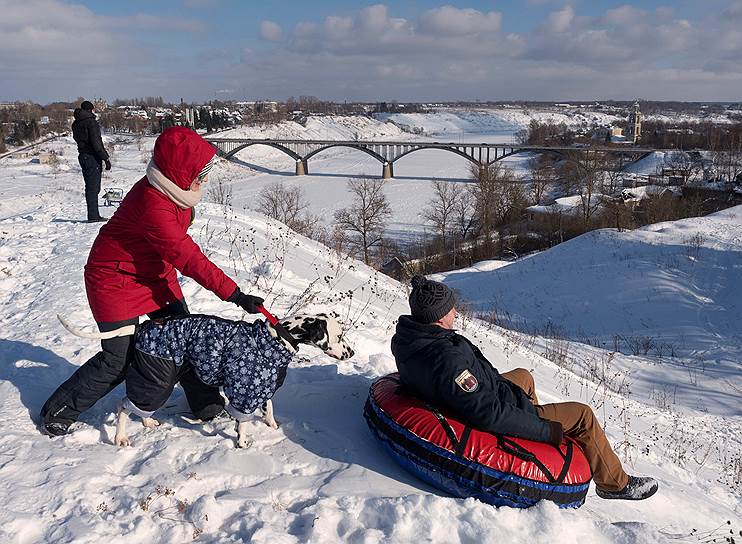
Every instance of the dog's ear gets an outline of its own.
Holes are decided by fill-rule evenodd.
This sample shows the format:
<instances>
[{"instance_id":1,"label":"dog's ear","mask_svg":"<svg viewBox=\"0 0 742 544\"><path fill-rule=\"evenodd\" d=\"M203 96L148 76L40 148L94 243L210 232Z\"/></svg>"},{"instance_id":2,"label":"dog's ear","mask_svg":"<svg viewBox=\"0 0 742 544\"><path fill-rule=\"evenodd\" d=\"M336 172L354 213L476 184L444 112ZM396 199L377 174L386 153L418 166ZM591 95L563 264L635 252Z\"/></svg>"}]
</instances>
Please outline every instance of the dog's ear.
<instances>
[{"instance_id":1,"label":"dog's ear","mask_svg":"<svg viewBox=\"0 0 742 544\"><path fill-rule=\"evenodd\" d=\"M316 345L322 349L326 349L328 344L328 334L326 321L320 319L316 319L307 324L308 334L310 342Z\"/></svg>"}]
</instances>

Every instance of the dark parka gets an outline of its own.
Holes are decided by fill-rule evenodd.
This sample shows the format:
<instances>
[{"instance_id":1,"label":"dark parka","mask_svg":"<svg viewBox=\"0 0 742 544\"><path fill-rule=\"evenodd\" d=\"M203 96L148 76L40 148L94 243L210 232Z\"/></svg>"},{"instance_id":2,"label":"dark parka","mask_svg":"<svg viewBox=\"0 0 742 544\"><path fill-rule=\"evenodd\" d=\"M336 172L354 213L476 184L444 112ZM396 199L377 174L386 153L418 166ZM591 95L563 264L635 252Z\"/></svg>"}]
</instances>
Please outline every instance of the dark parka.
<instances>
[{"instance_id":1,"label":"dark parka","mask_svg":"<svg viewBox=\"0 0 742 544\"><path fill-rule=\"evenodd\" d=\"M396 361L402 383L426 401L451 411L468 424L480 430L544 442L550 439L550 422L540 419L526 394L518 386L503 378L476 346L463 336L434 324L420 324L408 316L401 316L392 339L391 348ZM472 392L465 392L454 379L467 369L476 379L479 386Z\"/></svg>"},{"instance_id":2,"label":"dark parka","mask_svg":"<svg viewBox=\"0 0 742 544\"><path fill-rule=\"evenodd\" d=\"M100 128L95 115L90 111L79 108L74 109L74 120L72 124L73 137L78 147L78 154L89 154L94 156L98 161L102 162L108 160L109 156L103 145Z\"/></svg>"}]
</instances>

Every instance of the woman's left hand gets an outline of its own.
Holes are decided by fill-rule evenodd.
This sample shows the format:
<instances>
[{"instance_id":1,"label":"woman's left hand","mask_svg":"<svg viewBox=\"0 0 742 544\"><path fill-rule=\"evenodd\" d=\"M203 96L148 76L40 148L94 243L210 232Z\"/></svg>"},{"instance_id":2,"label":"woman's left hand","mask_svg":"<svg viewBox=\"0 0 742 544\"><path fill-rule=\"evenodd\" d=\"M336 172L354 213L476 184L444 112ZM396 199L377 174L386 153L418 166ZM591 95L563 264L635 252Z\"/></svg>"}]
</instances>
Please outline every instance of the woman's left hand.
<instances>
[{"instance_id":1,"label":"woman's left hand","mask_svg":"<svg viewBox=\"0 0 742 544\"><path fill-rule=\"evenodd\" d=\"M239 287L227 300L234 303L242 308L247 312L253 314L260 313L259 306L263 305L264 299L260 297L242 293Z\"/></svg>"}]
</instances>

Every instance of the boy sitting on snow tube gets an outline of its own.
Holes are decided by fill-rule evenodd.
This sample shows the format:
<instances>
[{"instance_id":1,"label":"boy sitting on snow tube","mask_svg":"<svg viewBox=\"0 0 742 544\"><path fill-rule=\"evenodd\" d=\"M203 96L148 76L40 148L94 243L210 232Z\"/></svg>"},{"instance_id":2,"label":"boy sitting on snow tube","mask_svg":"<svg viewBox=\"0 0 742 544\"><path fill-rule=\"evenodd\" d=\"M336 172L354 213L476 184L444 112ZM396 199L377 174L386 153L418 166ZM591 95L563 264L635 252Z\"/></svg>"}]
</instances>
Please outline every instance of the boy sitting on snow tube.
<instances>
[{"instance_id":1,"label":"boy sitting on snow tube","mask_svg":"<svg viewBox=\"0 0 742 544\"><path fill-rule=\"evenodd\" d=\"M539 405L532 376L526 369L517 369L501 374L467 338L453 331L456 314L454 293L445 285L418 275L412 278L412 290L409 300L412 315L401 315L391 345L402 384L415 394L426 401L451 411L469 425L483 431L559 445L565 434L575 440L583 451L591 468L598 496L605 499L641 500L652 496L659 487L653 478L627 475L607 439L591 408L581 403L573 402Z\"/></svg>"}]
</instances>

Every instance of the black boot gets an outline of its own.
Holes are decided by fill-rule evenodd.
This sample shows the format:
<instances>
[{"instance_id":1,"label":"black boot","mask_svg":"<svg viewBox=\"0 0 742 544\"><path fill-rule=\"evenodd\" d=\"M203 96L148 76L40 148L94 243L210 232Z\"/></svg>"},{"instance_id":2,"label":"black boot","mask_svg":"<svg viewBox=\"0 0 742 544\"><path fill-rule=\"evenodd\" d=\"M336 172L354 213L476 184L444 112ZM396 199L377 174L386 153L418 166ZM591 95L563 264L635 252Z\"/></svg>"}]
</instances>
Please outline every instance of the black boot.
<instances>
[{"instance_id":1,"label":"black boot","mask_svg":"<svg viewBox=\"0 0 742 544\"><path fill-rule=\"evenodd\" d=\"M53 403L53 398L44 405L41 414L41 431L50 436L61 436L69 433L71 425L76 422L79 413L65 405L58 406Z\"/></svg>"},{"instance_id":2,"label":"black boot","mask_svg":"<svg viewBox=\"0 0 742 544\"><path fill-rule=\"evenodd\" d=\"M602 490L596 487L596 492L598 496L604 499L645 500L655 494L658 489L658 482L653 478L649 477L629 476L629 481L625 488L619 491L612 491Z\"/></svg>"},{"instance_id":3,"label":"black boot","mask_svg":"<svg viewBox=\"0 0 742 544\"><path fill-rule=\"evenodd\" d=\"M43 432L44 432L51 437L62 436L68 434L69 432L70 425L65 423L55 422L43 424Z\"/></svg>"}]
</instances>

